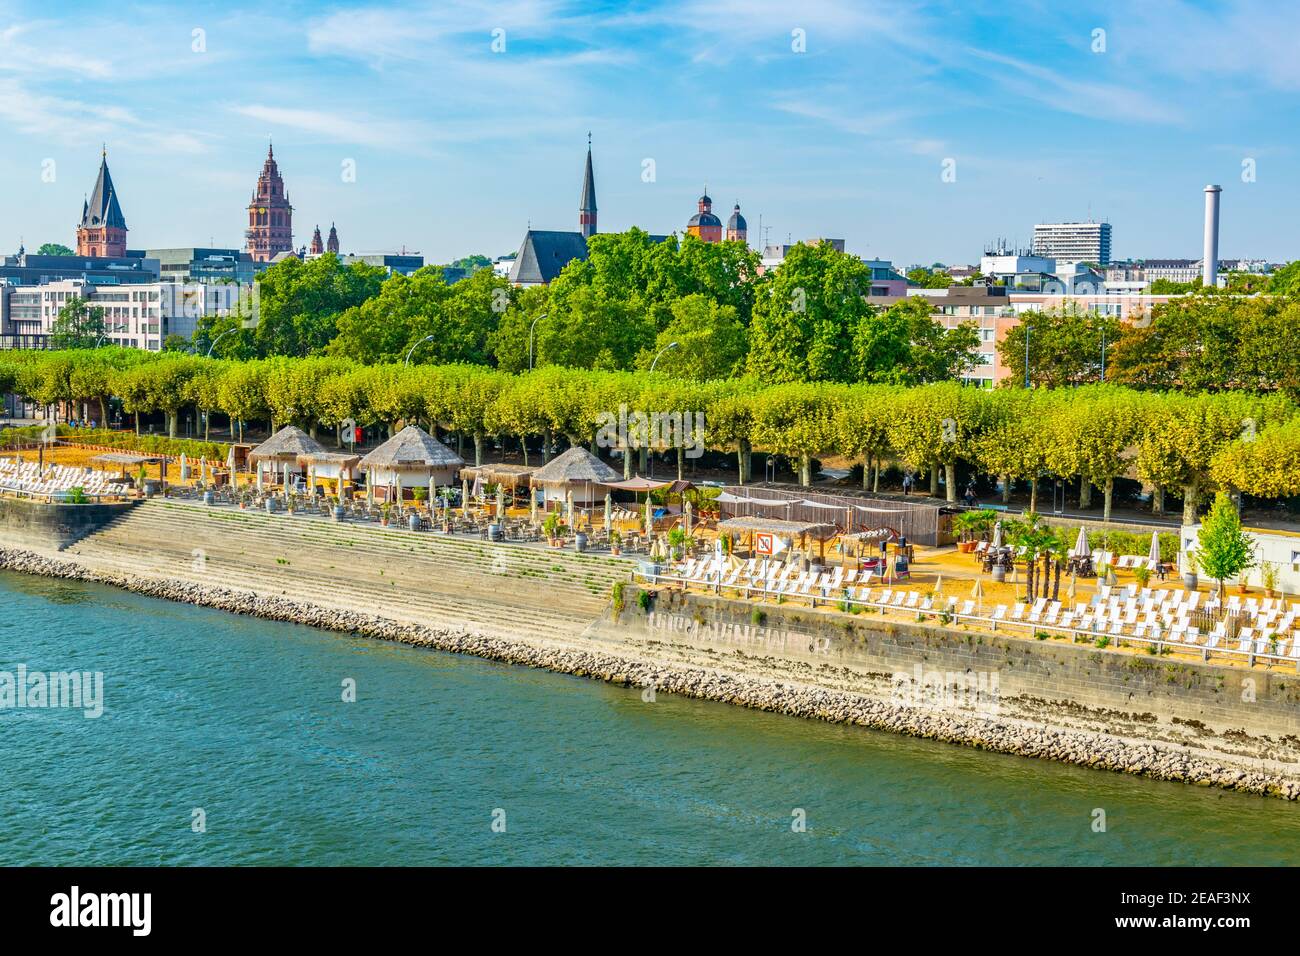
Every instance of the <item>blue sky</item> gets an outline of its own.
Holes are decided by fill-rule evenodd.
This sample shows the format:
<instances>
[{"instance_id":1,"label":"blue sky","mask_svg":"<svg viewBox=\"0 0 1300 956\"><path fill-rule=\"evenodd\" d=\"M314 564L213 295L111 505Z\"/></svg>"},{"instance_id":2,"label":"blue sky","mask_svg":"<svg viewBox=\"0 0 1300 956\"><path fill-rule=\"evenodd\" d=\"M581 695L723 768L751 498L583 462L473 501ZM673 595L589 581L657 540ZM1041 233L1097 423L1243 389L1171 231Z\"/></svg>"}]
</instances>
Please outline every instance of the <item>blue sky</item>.
<instances>
[{"instance_id":1,"label":"blue sky","mask_svg":"<svg viewBox=\"0 0 1300 956\"><path fill-rule=\"evenodd\" d=\"M586 131L593 133L601 230L681 231L705 182L719 208L739 200L757 245L760 215L772 242L817 236L844 237L851 251L898 261L975 262L985 242L999 236L1026 241L1036 221L1103 218L1113 223L1115 257L1198 257L1203 185L1223 184L1222 255L1300 258L1299 124L1300 60L1294 53L1297 13L1267 3L917 3L858 0L688 0L619 4L526 0L375 4L226 3L197 5L0 2L0 250L73 239L83 195L91 188L103 140L130 230L130 246L241 245L244 213L270 135L295 208L296 240L306 243L313 225L337 222L345 251L418 249L431 261L514 251L526 227L575 229ZM944 160L955 161L956 182L942 181ZM1244 160L1254 160L1255 182L1241 180ZM355 183L341 176L346 161L355 162ZM654 182L643 181L645 160L654 160ZM504 31L505 51L491 49L497 30Z\"/></svg>"}]
</instances>

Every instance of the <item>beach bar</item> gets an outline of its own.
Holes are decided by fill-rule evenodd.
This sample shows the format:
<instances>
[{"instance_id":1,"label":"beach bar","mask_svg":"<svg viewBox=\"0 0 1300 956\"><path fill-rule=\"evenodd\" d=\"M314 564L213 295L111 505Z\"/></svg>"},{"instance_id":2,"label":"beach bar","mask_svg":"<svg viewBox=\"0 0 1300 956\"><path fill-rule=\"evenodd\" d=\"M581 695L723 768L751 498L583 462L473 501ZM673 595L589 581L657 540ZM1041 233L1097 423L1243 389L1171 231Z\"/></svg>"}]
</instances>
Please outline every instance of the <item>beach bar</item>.
<instances>
[{"instance_id":1,"label":"beach bar","mask_svg":"<svg viewBox=\"0 0 1300 956\"><path fill-rule=\"evenodd\" d=\"M298 462L301 457L324 453L324 448L298 426L288 425L278 431L264 442L252 449L247 458L254 471L256 484L260 488L269 473L271 483L284 485L286 493L293 477L304 474L304 467Z\"/></svg>"},{"instance_id":2,"label":"beach bar","mask_svg":"<svg viewBox=\"0 0 1300 956\"><path fill-rule=\"evenodd\" d=\"M383 488L386 500L402 501L408 489L422 488L429 489L431 501L434 489L453 484L458 471L465 464L462 458L432 435L415 425L408 425L359 461L359 469L367 475L367 495L373 500L376 491Z\"/></svg>"}]
</instances>

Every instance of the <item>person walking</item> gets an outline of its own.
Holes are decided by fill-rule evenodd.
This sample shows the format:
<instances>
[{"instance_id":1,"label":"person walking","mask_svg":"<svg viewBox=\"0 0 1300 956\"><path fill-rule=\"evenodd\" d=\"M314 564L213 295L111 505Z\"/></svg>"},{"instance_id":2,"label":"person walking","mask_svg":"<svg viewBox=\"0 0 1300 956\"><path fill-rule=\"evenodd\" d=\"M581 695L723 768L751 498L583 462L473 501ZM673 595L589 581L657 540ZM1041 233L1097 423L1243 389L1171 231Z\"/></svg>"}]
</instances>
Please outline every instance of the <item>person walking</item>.
<instances>
[{"instance_id":1,"label":"person walking","mask_svg":"<svg viewBox=\"0 0 1300 956\"><path fill-rule=\"evenodd\" d=\"M905 496L909 495L913 486L913 478L910 472L904 474L902 482L903 491Z\"/></svg>"}]
</instances>

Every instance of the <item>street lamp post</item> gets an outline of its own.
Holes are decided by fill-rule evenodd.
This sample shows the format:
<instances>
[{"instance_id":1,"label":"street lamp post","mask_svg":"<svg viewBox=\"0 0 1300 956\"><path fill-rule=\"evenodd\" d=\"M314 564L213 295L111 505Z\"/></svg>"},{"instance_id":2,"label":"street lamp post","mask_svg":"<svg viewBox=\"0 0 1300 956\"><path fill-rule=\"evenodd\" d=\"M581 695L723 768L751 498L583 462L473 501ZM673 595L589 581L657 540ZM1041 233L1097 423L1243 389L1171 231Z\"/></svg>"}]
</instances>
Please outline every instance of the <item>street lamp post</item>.
<instances>
[{"instance_id":1,"label":"street lamp post","mask_svg":"<svg viewBox=\"0 0 1300 956\"><path fill-rule=\"evenodd\" d=\"M1031 326L1025 324L1025 389L1031 388L1030 373L1030 334L1033 330Z\"/></svg>"},{"instance_id":2,"label":"street lamp post","mask_svg":"<svg viewBox=\"0 0 1300 956\"><path fill-rule=\"evenodd\" d=\"M650 367L650 373L653 373L659 359L668 351L679 346L679 342L674 341L661 350L655 357Z\"/></svg>"},{"instance_id":3,"label":"street lamp post","mask_svg":"<svg viewBox=\"0 0 1300 956\"><path fill-rule=\"evenodd\" d=\"M528 366L530 372L533 368L533 338L535 326L539 321L547 316L547 313L542 313L535 317L530 325L528 345L528 355L529 359Z\"/></svg>"},{"instance_id":4,"label":"street lamp post","mask_svg":"<svg viewBox=\"0 0 1300 956\"><path fill-rule=\"evenodd\" d=\"M130 326L123 324L121 325L107 327L99 336L95 344L96 350L108 336L113 333L122 332L126 331Z\"/></svg>"},{"instance_id":5,"label":"street lamp post","mask_svg":"<svg viewBox=\"0 0 1300 956\"><path fill-rule=\"evenodd\" d=\"M412 352L423 343L432 341L436 338L433 334L429 334L413 344L406 354L404 365L409 366Z\"/></svg>"},{"instance_id":6,"label":"street lamp post","mask_svg":"<svg viewBox=\"0 0 1300 956\"><path fill-rule=\"evenodd\" d=\"M653 374L658 361L664 354L674 348L679 346L679 342L674 341L666 346L657 354L653 360L649 370L650 374ZM654 457L654 448L651 448L649 453L648 462L648 477L653 477Z\"/></svg>"},{"instance_id":7,"label":"street lamp post","mask_svg":"<svg viewBox=\"0 0 1300 956\"><path fill-rule=\"evenodd\" d=\"M221 339L237 330L237 328L230 328L219 334L210 344L206 357L210 358L212 355L216 345Z\"/></svg>"}]
</instances>

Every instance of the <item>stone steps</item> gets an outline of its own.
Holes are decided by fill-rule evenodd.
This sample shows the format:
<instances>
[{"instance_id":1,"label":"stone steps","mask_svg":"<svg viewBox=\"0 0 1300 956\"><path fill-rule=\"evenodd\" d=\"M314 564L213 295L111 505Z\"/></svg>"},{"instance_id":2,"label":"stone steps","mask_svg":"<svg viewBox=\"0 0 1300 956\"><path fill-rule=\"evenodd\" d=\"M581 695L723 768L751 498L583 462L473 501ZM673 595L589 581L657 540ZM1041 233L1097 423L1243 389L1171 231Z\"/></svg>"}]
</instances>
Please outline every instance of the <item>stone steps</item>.
<instances>
[{"instance_id":1,"label":"stone steps","mask_svg":"<svg viewBox=\"0 0 1300 956\"><path fill-rule=\"evenodd\" d=\"M158 500L142 503L128 515L68 548L66 554L100 570L287 596L324 605L425 623L455 623L559 640L572 637L607 607L613 583L629 579L630 561L401 530L338 524L305 516L218 509ZM202 552L202 565L196 565L194 550Z\"/></svg>"}]
</instances>

